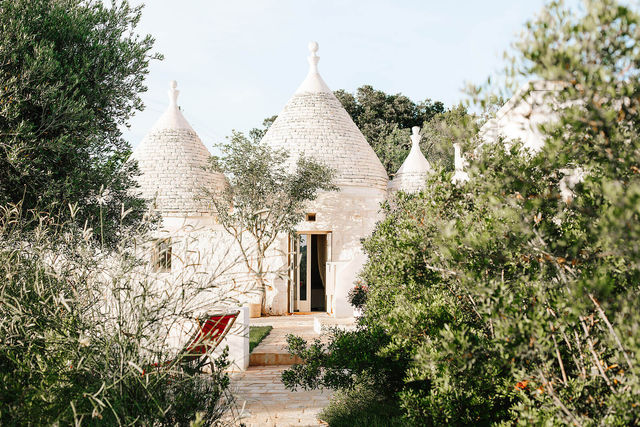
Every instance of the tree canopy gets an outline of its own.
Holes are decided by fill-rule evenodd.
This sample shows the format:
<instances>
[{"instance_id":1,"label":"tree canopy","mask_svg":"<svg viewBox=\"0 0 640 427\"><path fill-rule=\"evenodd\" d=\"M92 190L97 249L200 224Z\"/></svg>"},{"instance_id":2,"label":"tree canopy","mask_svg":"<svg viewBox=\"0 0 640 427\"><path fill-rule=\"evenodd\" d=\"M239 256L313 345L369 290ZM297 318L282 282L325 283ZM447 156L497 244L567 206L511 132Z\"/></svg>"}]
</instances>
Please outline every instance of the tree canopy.
<instances>
[{"instance_id":1,"label":"tree canopy","mask_svg":"<svg viewBox=\"0 0 640 427\"><path fill-rule=\"evenodd\" d=\"M0 2L0 204L20 203L24 211L36 209L68 217L69 205L77 205L76 219L83 225L86 221L106 243L111 243L122 226L133 225L139 222L145 210L145 203L133 194L136 165L127 161L132 147L122 138L120 129L143 105L139 94L145 90L144 81L150 60L160 57L151 53L153 39L149 36L142 37L133 32L140 18L141 7L130 7L126 0L107 6L100 0L13 0ZM121 221L121 212L128 209L130 213Z\"/></svg>"},{"instance_id":2,"label":"tree canopy","mask_svg":"<svg viewBox=\"0 0 640 427\"><path fill-rule=\"evenodd\" d=\"M338 90L334 93L361 131L378 156L389 175L395 174L408 154L411 145L410 138L410 129L414 126L426 127L428 122L435 118L442 119L442 114L447 114L442 102L427 99L421 102L416 103L404 95L400 94L391 95L376 89L369 85L365 85L357 89L356 93L352 94L343 90ZM425 143L424 149L428 148Z\"/></svg>"}]
</instances>

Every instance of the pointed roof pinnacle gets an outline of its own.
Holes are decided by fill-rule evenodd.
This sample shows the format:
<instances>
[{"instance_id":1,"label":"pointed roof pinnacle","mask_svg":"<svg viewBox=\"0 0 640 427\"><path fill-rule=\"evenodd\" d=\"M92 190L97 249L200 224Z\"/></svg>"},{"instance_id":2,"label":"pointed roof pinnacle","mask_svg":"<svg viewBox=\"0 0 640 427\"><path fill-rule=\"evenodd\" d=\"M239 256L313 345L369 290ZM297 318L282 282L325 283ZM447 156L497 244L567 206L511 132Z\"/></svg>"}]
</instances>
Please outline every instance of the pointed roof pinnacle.
<instances>
[{"instance_id":1,"label":"pointed roof pinnacle","mask_svg":"<svg viewBox=\"0 0 640 427\"><path fill-rule=\"evenodd\" d=\"M169 89L168 93L169 99L169 105L167 109L154 125L152 129L156 131L166 129L185 129L193 131L192 128L181 112L177 104L177 99L180 92L177 88L177 82L173 80L169 82Z\"/></svg>"},{"instance_id":2,"label":"pointed roof pinnacle","mask_svg":"<svg viewBox=\"0 0 640 427\"><path fill-rule=\"evenodd\" d=\"M169 106L172 107L176 107L177 109L177 99L180 92L177 88L177 83L175 80L171 80L169 84L170 89L169 89L168 93L169 99Z\"/></svg>"},{"instance_id":3,"label":"pointed roof pinnacle","mask_svg":"<svg viewBox=\"0 0 640 427\"><path fill-rule=\"evenodd\" d=\"M407 192L417 192L424 188L427 177L432 170L431 166L421 151L419 143L421 139L420 131L420 127L414 126L412 130L411 140L412 144L409 154L397 172L394 178L389 184L389 189L395 191L401 190Z\"/></svg>"},{"instance_id":4,"label":"pointed roof pinnacle","mask_svg":"<svg viewBox=\"0 0 640 427\"><path fill-rule=\"evenodd\" d=\"M308 61L310 66L309 73L318 73L317 65L320 59L320 58L317 54L319 47L318 43L314 41L310 41L308 45L308 48L311 54L308 57Z\"/></svg>"},{"instance_id":5,"label":"pointed roof pinnacle","mask_svg":"<svg viewBox=\"0 0 640 427\"><path fill-rule=\"evenodd\" d=\"M411 137L412 143L412 148L416 148L419 149L419 144L421 137L419 133L421 127L415 126L413 127L412 128L412 133Z\"/></svg>"},{"instance_id":6,"label":"pointed roof pinnacle","mask_svg":"<svg viewBox=\"0 0 640 427\"><path fill-rule=\"evenodd\" d=\"M397 172L396 176L406 173L424 174L431 171L431 166L421 151L419 143L421 139L420 131L420 127L414 126L412 129L411 141L412 139L412 146L407 157Z\"/></svg>"},{"instance_id":7,"label":"pointed roof pinnacle","mask_svg":"<svg viewBox=\"0 0 640 427\"><path fill-rule=\"evenodd\" d=\"M466 162L464 158L461 153L461 147L459 143L454 143L454 164L455 172L452 178L452 183L456 184L465 182L469 180L469 176L467 172L464 171L464 169Z\"/></svg>"},{"instance_id":8,"label":"pointed roof pinnacle","mask_svg":"<svg viewBox=\"0 0 640 427\"><path fill-rule=\"evenodd\" d=\"M310 93L315 93L326 92L331 93L331 91L323 80L318 71L318 63L320 58L317 54L319 47L318 43L314 41L310 41L308 47L310 54L308 57L309 69L308 73L305 79L295 92L295 94Z\"/></svg>"}]
</instances>

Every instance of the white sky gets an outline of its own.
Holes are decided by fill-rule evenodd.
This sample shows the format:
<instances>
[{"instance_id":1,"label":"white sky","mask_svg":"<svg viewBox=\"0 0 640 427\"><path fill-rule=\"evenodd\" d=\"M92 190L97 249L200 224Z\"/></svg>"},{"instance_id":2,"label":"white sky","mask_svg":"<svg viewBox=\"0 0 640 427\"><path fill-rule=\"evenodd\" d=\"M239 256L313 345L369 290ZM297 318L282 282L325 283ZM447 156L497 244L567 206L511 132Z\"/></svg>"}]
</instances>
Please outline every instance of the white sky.
<instances>
[{"instance_id":1,"label":"white sky","mask_svg":"<svg viewBox=\"0 0 640 427\"><path fill-rule=\"evenodd\" d=\"M427 98L443 101L447 107L463 99L461 90L466 82L479 83L502 66L502 54L522 29L525 22L542 8L543 0L261 0L147 0L138 31L156 37L155 50L165 55L164 61L152 63L147 81L149 91L142 96L147 108L132 119L130 129L125 130L125 137L135 147L167 106L168 81L177 80L180 93L179 103L187 119L210 150L234 129L245 131L261 125L263 118L279 113L307 73L307 45L310 40L319 42L319 71L331 89L345 89L352 92L365 83L388 93L400 92L417 101Z\"/></svg>"}]
</instances>

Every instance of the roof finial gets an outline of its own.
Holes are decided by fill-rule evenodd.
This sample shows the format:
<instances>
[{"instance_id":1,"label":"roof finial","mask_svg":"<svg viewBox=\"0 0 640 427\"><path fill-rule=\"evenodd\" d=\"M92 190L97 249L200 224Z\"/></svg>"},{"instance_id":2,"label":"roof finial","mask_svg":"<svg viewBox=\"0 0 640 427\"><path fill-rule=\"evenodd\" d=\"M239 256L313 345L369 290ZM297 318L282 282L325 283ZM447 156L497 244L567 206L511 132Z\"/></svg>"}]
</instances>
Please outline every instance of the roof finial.
<instances>
[{"instance_id":1,"label":"roof finial","mask_svg":"<svg viewBox=\"0 0 640 427\"><path fill-rule=\"evenodd\" d=\"M315 53L318 51L319 47L318 43L314 41L312 41L308 43L308 48L310 52L310 56L308 57L308 61L310 66L309 73L318 73L317 65L319 61L320 57Z\"/></svg>"},{"instance_id":2,"label":"roof finial","mask_svg":"<svg viewBox=\"0 0 640 427\"><path fill-rule=\"evenodd\" d=\"M464 171L464 169L466 162L461 152L461 147L459 143L454 143L454 168L455 170L454 175L452 178L452 182L455 184L463 183L469 180L469 176L467 172Z\"/></svg>"},{"instance_id":3,"label":"roof finial","mask_svg":"<svg viewBox=\"0 0 640 427\"><path fill-rule=\"evenodd\" d=\"M415 126L413 127L412 128L412 133L411 138L412 142L412 146L418 147L419 150L419 145L421 138L420 133L419 135L420 130L420 126Z\"/></svg>"},{"instance_id":4,"label":"roof finial","mask_svg":"<svg viewBox=\"0 0 640 427\"><path fill-rule=\"evenodd\" d=\"M318 42L312 41L307 45L311 55L308 56L309 70L305 79L295 92L296 94L311 93L332 93L332 92L323 80L318 72L317 64L318 64L320 58L316 53L318 50Z\"/></svg>"},{"instance_id":5,"label":"roof finial","mask_svg":"<svg viewBox=\"0 0 640 427\"><path fill-rule=\"evenodd\" d=\"M169 88L168 95L169 95L170 107L177 107L177 99L180 91L178 90L177 89L177 83L175 80L171 80L169 84L170 90Z\"/></svg>"}]
</instances>

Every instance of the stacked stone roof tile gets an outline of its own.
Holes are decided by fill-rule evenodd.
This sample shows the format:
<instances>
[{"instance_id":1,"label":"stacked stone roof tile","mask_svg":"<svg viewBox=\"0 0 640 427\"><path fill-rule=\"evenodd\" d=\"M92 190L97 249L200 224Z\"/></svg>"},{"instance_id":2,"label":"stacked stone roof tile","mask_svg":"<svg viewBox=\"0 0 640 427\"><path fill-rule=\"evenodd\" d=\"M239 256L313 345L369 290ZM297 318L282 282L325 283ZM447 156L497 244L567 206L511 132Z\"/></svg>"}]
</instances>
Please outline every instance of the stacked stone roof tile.
<instances>
[{"instance_id":1,"label":"stacked stone roof tile","mask_svg":"<svg viewBox=\"0 0 640 427\"><path fill-rule=\"evenodd\" d=\"M152 201L156 210L165 215L207 215L213 212L214 208L202 198L202 189L206 188L212 191L222 188L225 184L224 175L206 169L210 153L177 107L176 100L178 92L174 81L170 93L170 106L135 150L132 157L137 160L141 175L137 179L142 197Z\"/></svg>"},{"instance_id":2,"label":"stacked stone roof tile","mask_svg":"<svg viewBox=\"0 0 640 427\"><path fill-rule=\"evenodd\" d=\"M353 186L386 189L388 181L386 172L379 159L349 115L318 74L316 66L319 58L315 54L318 45L311 42L310 47L312 54L309 58L310 67L309 74L264 136L262 141L275 148L287 150L290 154L289 162L292 169L301 154L309 157L332 168L337 172L333 182L339 186Z\"/></svg>"}]
</instances>

